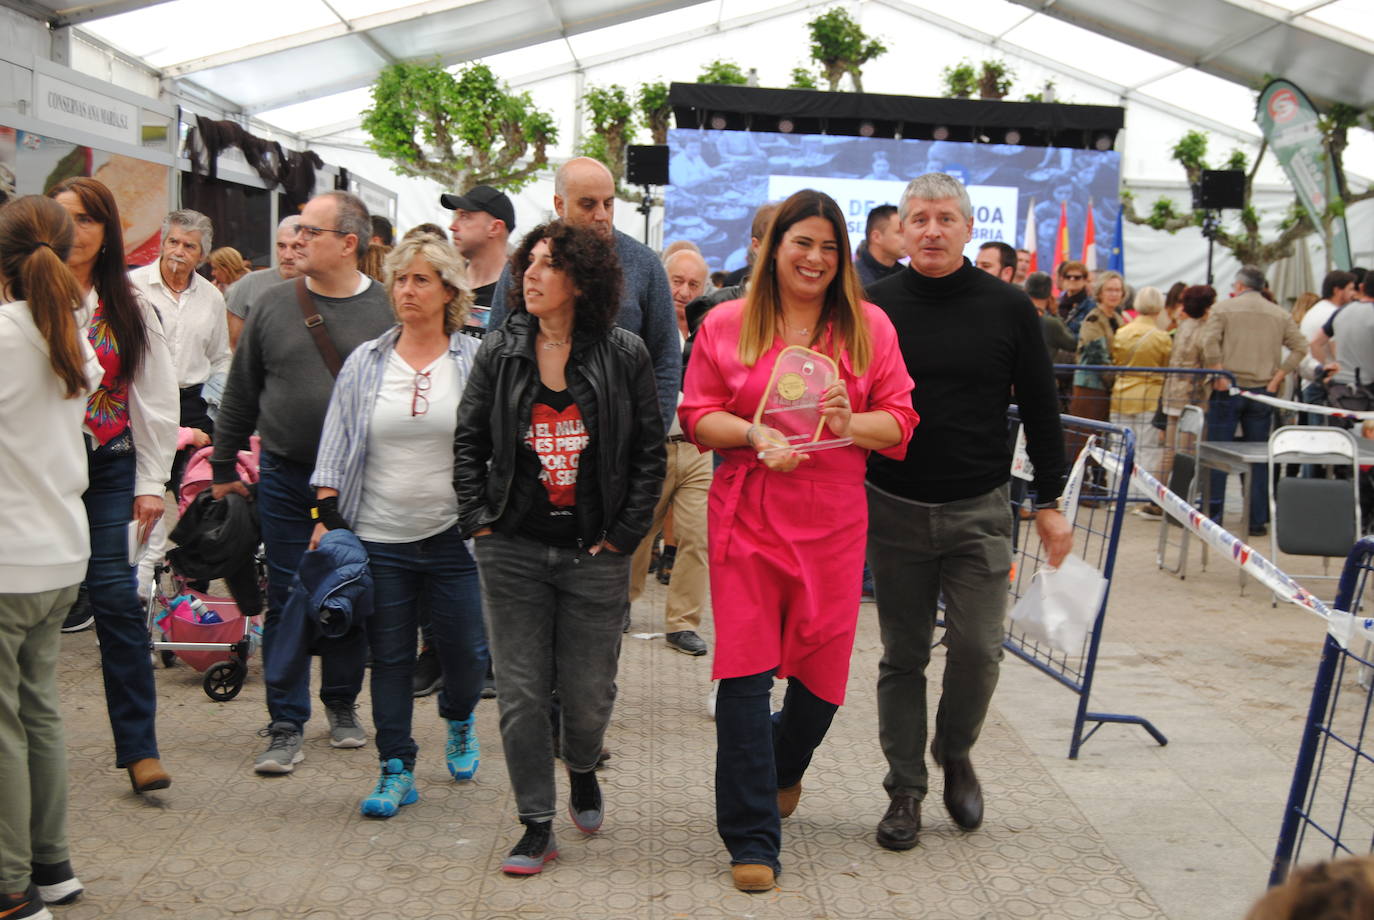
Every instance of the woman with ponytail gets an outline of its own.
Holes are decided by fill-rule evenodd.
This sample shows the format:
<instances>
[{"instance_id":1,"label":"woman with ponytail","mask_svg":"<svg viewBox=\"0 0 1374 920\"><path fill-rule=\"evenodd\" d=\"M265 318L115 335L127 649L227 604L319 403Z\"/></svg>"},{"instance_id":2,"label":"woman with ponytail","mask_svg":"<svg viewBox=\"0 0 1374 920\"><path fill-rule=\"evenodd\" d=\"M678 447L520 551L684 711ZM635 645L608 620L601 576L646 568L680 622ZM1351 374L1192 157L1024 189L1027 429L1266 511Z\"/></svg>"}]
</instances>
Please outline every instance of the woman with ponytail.
<instances>
[{"instance_id":1,"label":"woman with ponytail","mask_svg":"<svg viewBox=\"0 0 1374 920\"><path fill-rule=\"evenodd\" d=\"M47 192L72 218L75 233L66 262L79 286L84 306L77 316L103 370L102 380L86 401L88 487L83 498L90 529L91 556L85 579L99 644L108 711L115 744L115 765L126 769L135 793L165 788L172 782L160 762L155 727L156 701L145 614L129 559L128 528L136 520L141 544L163 513L163 497L178 439L179 397L172 361L157 313L128 283L121 221L114 198L106 186L93 178L79 177L64 181Z\"/></svg>"},{"instance_id":2,"label":"woman with ponytail","mask_svg":"<svg viewBox=\"0 0 1374 920\"><path fill-rule=\"evenodd\" d=\"M71 870L66 831L66 758L56 680L61 623L76 597L89 558L89 536L82 495L87 486L86 452L82 435L86 398L100 378L99 366L76 321L82 293L65 261L73 242L73 223L61 205L40 196L25 196L0 209L0 381L0 498L6 513L0 516L0 749L16 756L0 756L0 917L48 917L44 904L73 901L83 890Z\"/></svg>"}]
</instances>

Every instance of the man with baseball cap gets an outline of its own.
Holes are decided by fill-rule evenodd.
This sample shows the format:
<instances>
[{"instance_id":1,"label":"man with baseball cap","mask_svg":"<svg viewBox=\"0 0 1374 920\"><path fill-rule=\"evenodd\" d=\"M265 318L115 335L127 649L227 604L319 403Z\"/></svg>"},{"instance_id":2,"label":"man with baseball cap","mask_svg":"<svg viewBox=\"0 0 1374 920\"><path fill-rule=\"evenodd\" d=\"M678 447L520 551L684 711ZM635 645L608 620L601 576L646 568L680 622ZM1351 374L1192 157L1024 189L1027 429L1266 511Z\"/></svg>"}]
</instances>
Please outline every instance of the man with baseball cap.
<instances>
[{"instance_id":1,"label":"man with baseball cap","mask_svg":"<svg viewBox=\"0 0 1374 920\"><path fill-rule=\"evenodd\" d=\"M505 194L490 186L478 185L462 195L442 194L440 200L443 207L455 211L450 229L454 246L468 261L468 280L474 294L474 306L468 323L484 332L497 282L506 263L508 237L515 227L515 215L512 202Z\"/></svg>"}]
</instances>

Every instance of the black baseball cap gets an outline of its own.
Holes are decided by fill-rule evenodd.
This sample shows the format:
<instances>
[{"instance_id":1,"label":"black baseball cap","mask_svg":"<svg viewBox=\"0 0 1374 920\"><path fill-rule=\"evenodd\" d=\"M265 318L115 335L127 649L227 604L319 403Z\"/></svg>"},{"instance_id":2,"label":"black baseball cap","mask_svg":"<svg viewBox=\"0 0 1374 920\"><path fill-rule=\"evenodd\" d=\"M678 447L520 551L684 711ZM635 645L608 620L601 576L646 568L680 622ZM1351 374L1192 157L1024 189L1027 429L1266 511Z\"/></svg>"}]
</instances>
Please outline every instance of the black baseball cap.
<instances>
[{"instance_id":1,"label":"black baseball cap","mask_svg":"<svg viewBox=\"0 0 1374 920\"><path fill-rule=\"evenodd\" d=\"M451 210L483 211L503 221L508 232L515 230L515 215L512 202L505 194L490 186L480 185L473 188L463 195L451 194L443 194L440 199L442 207Z\"/></svg>"}]
</instances>

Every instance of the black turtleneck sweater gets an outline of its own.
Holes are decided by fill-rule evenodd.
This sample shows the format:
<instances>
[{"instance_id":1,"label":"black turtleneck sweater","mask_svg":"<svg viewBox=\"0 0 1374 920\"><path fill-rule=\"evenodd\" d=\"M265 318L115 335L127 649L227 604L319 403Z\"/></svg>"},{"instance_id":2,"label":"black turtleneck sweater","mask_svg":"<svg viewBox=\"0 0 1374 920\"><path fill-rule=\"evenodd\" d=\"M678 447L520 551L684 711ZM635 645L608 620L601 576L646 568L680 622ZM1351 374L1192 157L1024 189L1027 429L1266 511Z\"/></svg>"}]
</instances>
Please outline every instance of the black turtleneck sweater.
<instances>
[{"instance_id":1,"label":"black turtleneck sweater","mask_svg":"<svg viewBox=\"0 0 1374 920\"><path fill-rule=\"evenodd\" d=\"M1041 503L1058 497L1064 484L1065 462L1056 386L1035 309L1023 291L978 269L965 259L962 268L942 278L927 277L910 268L878 282L867 291L869 299L885 311L892 322L909 372L914 381L913 405L920 418L903 461L896 461L875 453L869 458L868 481L886 492L920 502L945 503L983 494L1009 481L1011 458L1006 415L1014 388L1027 435L1028 453L1034 467L1036 500Z\"/></svg>"}]
</instances>

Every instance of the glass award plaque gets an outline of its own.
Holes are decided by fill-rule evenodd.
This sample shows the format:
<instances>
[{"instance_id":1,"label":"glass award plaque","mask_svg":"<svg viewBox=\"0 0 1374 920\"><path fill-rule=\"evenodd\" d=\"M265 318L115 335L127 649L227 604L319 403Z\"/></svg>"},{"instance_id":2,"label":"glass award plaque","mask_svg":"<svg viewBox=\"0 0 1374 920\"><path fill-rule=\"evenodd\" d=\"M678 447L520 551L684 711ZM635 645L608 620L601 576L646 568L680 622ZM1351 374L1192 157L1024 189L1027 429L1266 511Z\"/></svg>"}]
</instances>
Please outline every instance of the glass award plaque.
<instances>
[{"instance_id":1,"label":"glass award plaque","mask_svg":"<svg viewBox=\"0 0 1374 920\"><path fill-rule=\"evenodd\" d=\"M852 444L852 438L830 438L821 411L824 392L840 377L835 362L828 356L801 346L788 346L779 353L763 397L754 416L754 424L774 431L786 440L779 441L775 435L770 437L775 445L759 450L760 459L771 453L790 450L805 452L825 450Z\"/></svg>"}]
</instances>

